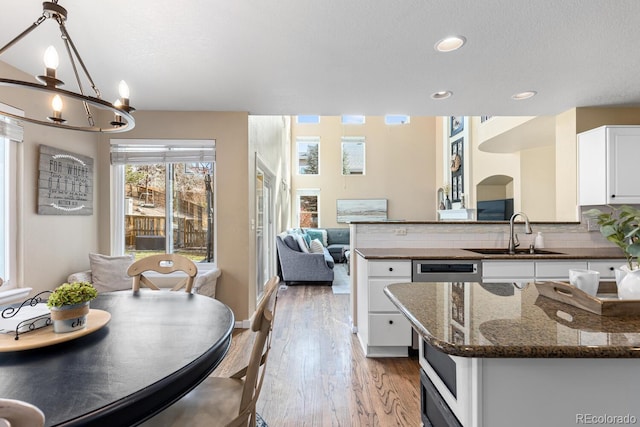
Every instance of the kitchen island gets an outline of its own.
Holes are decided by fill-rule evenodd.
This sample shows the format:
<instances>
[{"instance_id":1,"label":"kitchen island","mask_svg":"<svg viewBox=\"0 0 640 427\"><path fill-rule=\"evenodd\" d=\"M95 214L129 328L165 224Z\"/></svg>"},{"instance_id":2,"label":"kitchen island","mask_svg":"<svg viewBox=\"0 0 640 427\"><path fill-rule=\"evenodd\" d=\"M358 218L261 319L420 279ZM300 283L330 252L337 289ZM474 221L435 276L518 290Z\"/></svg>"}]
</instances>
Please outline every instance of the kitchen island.
<instances>
[{"instance_id":1,"label":"kitchen island","mask_svg":"<svg viewBox=\"0 0 640 427\"><path fill-rule=\"evenodd\" d=\"M640 393L640 339L640 316L620 318L604 317L540 296L534 284L530 282L521 289L509 283L443 282L390 283L383 291L421 337L420 354L423 420L437 426L495 427L508 426L570 426L584 424L615 425L640 423L640 411L637 404Z\"/></svg>"}]
</instances>

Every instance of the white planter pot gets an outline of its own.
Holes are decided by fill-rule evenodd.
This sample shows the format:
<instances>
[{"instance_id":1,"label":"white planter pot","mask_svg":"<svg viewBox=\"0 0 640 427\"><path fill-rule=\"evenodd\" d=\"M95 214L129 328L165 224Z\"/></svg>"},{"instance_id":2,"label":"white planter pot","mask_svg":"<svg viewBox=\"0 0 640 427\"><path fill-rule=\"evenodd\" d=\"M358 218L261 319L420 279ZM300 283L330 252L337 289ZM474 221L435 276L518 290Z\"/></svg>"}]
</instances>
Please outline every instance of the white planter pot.
<instances>
[{"instance_id":1,"label":"white planter pot","mask_svg":"<svg viewBox=\"0 0 640 427\"><path fill-rule=\"evenodd\" d=\"M89 312L89 302L78 304L59 307L52 307L50 308L53 327L55 333L65 333L85 329L87 325L87 316Z\"/></svg>"},{"instance_id":2,"label":"white planter pot","mask_svg":"<svg viewBox=\"0 0 640 427\"><path fill-rule=\"evenodd\" d=\"M631 270L625 265L616 271L616 280L618 288L618 297L621 299L640 299L640 269Z\"/></svg>"}]
</instances>

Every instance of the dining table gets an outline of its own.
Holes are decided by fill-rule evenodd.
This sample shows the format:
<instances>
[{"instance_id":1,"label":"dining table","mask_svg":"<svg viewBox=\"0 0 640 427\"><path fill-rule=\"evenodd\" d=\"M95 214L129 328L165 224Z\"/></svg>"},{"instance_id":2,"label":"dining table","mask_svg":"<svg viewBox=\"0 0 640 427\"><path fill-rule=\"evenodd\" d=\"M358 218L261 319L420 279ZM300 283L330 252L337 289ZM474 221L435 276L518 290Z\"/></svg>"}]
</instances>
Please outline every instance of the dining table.
<instances>
[{"instance_id":1,"label":"dining table","mask_svg":"<svg viewBox=\"0 0 640 427\"><path fill-rule=\"evenodd\" d=\"M228 352L234 325L234 315L228 306L210 297L183 292L157 291L143 289L136 293L130 290L104 293L89 303L93 313L103 313L108 319L104 325L76 338L34 348L0 352L0 397L24 401L36 406L45 413L45 426L134 426L149 418L179 399L195 387L215 369ZM9 334L2 334L0 346L15 338ZM91 312L86 327L91 328ZM30 331L18 337L25 339Z\"/></svg>"}]
</instances>

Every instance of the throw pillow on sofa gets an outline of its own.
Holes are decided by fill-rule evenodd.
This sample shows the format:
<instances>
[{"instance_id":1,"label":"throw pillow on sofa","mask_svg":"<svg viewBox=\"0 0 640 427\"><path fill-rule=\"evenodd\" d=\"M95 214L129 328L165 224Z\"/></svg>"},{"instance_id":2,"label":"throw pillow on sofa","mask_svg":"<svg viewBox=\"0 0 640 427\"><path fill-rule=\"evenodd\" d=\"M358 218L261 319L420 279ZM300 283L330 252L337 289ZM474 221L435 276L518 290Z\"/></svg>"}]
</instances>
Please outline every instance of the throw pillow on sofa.
<instances>
[{"instance_id":1,"label":"throw pillow on sofa","mask_svg":"<svg viewBox=\"0 0 640 427\"><path fill-rule=\"evenodd\" d=\"M283 242L291 249L295 251L300 252L301 250L297 242L297 241L293 235L287 235L283 238Z\"/></svg>"},{"instance_id":2,"label":"throw pillow on sofa","mask_svg":"<svg viewBox=\"0 0 640 427\"><path fill-rule=\"evenodd\" d=\"M315 239L311 241L311 244L309 249L311 253L322 253L324 252L324 248L322 244L319 239Z\"/></svg>"},{"instance_id":3,"label":"throw pillow on sofa","mask_svg":"<svg viewBox=\"0 0 640 427\"><path fill-rule=\"evenodd\" d=\"M309 253L309 247L308 247L306 242L302 235L296 233L295 238L301 251L305 253Z\"/></svg>"},{"instance_id":4,"label":"throw pillow on sofa","mask_svg":"<svg viewBox=\"0 0 640 427\"><path fill-rule=\"evenodd\" d=\"M89 255L93 284L99 293L120 290L132 289L132 279L127 273L128 268L134 260L133 255L117 256L112 256L90 253Z\"/></svg>"},{"instance_id":5,"label":"throw pillow on sofa","mask_svg":"<svg viewBox=\"0 0 640 427\"><path fill-rule=\"evenodd\" d=\"M307 229L306 232L309 236L311 240L318 239L325 247L328 245L327 234L326 230L322 229Z\"/></svg>"}]
</instances>

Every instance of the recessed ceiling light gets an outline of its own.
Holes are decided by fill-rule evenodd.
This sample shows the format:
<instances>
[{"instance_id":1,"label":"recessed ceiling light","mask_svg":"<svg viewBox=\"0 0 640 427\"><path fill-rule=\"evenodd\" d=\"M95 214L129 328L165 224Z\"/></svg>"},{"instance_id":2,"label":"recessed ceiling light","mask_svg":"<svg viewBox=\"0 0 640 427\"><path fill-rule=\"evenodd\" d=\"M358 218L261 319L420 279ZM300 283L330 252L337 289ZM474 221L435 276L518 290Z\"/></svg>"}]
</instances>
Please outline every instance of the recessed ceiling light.
<instances>
[{"instance_id":1,"label":"recessed ceiling light","mask_svg":"<svg viewBox=\"0 0 640 427\"><path fill-rule=\"evenodd\" d=\"M466 38L462 36L453 36L442 39L436 43L434 47L437 51L442 52L449 52L454 51L462 47L466 42Z\"/></svg>"},{"instance_id":2,"label":"recessed ceiling light","mask_svg":"<svg viewBox=\"0 0 640 427\"><path fill-rule=\"evenodd\" d=\"M538 93L535 91L525 91L523 92L517 93L513 95L512 96L511 98L515 100L522 100L530 98L536 95Z\"/></svg>"},{"instance_id":3,"label":"recessed ceiling light","mask_svg":"<svg viewBox=\"0 0 640 427\"><path fill-rule=\"evenodd\" d=\"M433 99L439 100L444 99L451 97L453 93L450 91L440 91L432 94L431 97Z\"/></svg>"}]
</instances>

